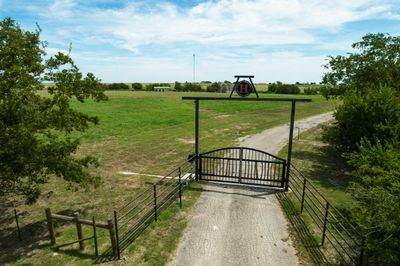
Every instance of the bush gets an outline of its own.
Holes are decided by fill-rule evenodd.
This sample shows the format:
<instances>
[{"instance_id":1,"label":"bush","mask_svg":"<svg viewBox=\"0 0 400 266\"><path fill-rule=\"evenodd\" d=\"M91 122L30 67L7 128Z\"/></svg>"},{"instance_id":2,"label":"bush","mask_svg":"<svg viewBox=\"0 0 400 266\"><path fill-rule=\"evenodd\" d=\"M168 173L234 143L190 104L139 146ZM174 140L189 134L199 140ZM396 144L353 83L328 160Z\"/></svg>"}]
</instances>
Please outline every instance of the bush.
<instances>
[{"instance_id":1,"label":"bush","mask_svg":"<svg viewBox=\"0 0 400 266\"><path fill-rule=\"evenodd\" d=\"M303 91L305 95L315 95L319 94L319 88L308 87L303 89L305 90Z\"/></svg>"},{"instance_id":2,"label":"bush","mask_svg":"<svg viewBox=\"0 0 400 266\"><path fill-rule=\"evenodd\" d=\"M109 84L103 84L103 89L106 90L129 90L129 86L127 84L123 83L113 83Z\"/></svg>"},{"instance_id":3,"label":"bush","mask_svg":"<svg viewBox=\"0 0 400 266\"><path fill-rule=\"evenodd\" d=\"M202 91L202 89L200 85L198 84L191 83L189 82L185 82L184 87L184 91Z\"/></svg>"},{"instance_id":4,"label":"bush","mask_svg":"<svg viewBox=\"0 0 400 266\"><path fill-rule=\"evenodd\" d=\"M298 94L300 93L300 89L298 86L291 84L284 84L280 82L276 82L278 83L273 83L268 86L268 92L270 92L280 94Z\"/></svg>"},{"instance_id":5,"label":"bush","mask_svg":"<svg viewBox=\"0 0 400 266\"><path fill-rule=\"evenodd\" d=\"M138 90L142 90L143 89L143 85L140 83L132 83L132 90L136 90L134 91Z\"/></svg>"},{"instance_id":6,"label":"bush","mask_svg":"<svg viewBox=\"0 0 400 266\"><path fill-rule=\"evenodd\" d=\"M183 91L184 89L184 88L180 82L176 81L174 87L176 91Z\"/></svg>"},{"instance_id":7,"label":"bush","mask_svg":"<svg viewBox=\"0 0 400 266\"><path fill-rule=\"evenodd\" d=\"M367 141L361 141L359 151L348 156L349 160L348 163L354 167L353 175L357 178L357 182L352 185L352 193L358 203L352 213L354 219L367 236L365 246L366 261L371 265L400 265L399 246L400 248L400 213L398 208L400 204L400 148L392 145L384 145L378 142L374 145Z\"/></svg>"},{"instance_id":8,"label":"bush","mask_svg":"<svg viewBox=\"0 0 400 266\"><path fill-rule=\"evenodd\" d=\"M369 141L374 144L377 140L386 141L396 141L400 140L400 105L395 90L387 87L381 87L378 89L371 89L363 95L359 92L354 91L350 91L346 93L343 99L343 104L338 107L334 115L337 120L333 126L327 129L325 133L325 138L333 145L346 152L356 151L358 145L362 139Z\"/></svg>"},{"instance_id":9,"label":"bush","mask_svg":"<svg viewBox=\"0 0 400 266\"><path fill-rule=\"evenodd\" d=\"M206 91L209 92L220 92L221 90L221 85L219 83L215 82L213 83L206 88Z\"/></svg>"}]
</instances>

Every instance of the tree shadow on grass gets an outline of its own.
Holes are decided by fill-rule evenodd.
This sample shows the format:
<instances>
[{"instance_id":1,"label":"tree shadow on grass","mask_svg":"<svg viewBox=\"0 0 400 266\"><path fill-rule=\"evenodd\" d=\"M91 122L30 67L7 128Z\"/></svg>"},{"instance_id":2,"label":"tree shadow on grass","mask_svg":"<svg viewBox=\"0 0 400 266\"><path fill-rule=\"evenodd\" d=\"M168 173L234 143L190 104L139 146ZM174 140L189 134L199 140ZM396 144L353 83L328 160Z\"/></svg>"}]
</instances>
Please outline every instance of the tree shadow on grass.
<instances>
[{"instance_id":1,"label":"tree shadow on grass","mask_svg":"<svg viewBox=\"0 0 400 266\"><path fill-rule=\"evenodd\" d=\"M315 149L315 151L293 151L292 156L308 162L314 162L309 169L303 170L301 166L301 160L299 164L299 170L305 173L306 176L312 180L318 181L323 187L328 188L332 188L345 190L349 183L354 180L349 173L350 169L343 159L338 153L335 149L329 146L322 146Z\"/></svg>"}]
</instances>

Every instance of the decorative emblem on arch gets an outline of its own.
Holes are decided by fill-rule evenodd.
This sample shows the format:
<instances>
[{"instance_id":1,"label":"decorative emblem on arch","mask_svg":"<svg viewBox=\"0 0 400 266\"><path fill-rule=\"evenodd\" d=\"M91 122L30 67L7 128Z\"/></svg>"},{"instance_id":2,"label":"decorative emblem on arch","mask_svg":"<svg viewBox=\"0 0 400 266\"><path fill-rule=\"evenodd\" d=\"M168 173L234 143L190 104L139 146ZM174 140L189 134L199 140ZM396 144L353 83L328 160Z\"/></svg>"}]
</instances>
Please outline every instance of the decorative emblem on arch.
<instances>
[{"instance_id":1,"label":"decorative emblem on arch","mask_svg":"<svg viewBox=\"0 0 400 266\"><path fill-rule=\"evenodd\" d=\"M254 92L256 94L257 98L259 98L258 94L254 85L252 81L253 75L235 75L236 81L232 90L229 97L232 98L233 92L236 92L239 96L243 97L247 97L248 96L252 93ZM248 78L248 81L243 79L244 78Z\"/></svg>"}]
</instances>

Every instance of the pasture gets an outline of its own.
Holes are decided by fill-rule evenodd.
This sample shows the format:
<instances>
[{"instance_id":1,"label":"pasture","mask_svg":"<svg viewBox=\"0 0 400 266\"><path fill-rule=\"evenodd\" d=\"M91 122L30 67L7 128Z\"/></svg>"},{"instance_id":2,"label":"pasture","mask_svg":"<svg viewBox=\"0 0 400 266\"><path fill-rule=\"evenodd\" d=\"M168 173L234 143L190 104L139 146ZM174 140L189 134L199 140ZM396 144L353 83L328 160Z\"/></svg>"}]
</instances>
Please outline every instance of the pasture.
<instances>
[{"instance_id":1,"label":"pasture","mask_svg":"<svg viewBox=\"0 0 400 266\"><path fill-rule=\"evenodd\" d=\"M47 235L46 229L43 225L45 207L50 207L54 213L71 214L76 211L80 212L82 217L91 218L94 214L97 220L104 221L111 215L112 211L134 196L140 190L151 185L157 178L142 175L128 176L118 173L122 171L162 175L186 158L188 154L194 151L194 103L190 101L182 101L181 97L185 95L218 96L227 96L227 94L157 92L107 91L109 101L100 103L90 101L85 103L73 102L74 107L90 115L98 115L100 123L82 134L74 134L74 138L80 138L82 145L77 154L90 154L100 159L100 166L92 171L102 177L102 184L97 188L82 188L78 189L59 179L53 178L45 187L43 195L35 205L27 206L18 201L18 210L22 213L20 222L22 226L32 223L32 234ZM289 121L290 103L272 102L205 102L200 104L200 151L235 145L239 138ZM183 221L172 229L171 224L166 222L165 226L152 226L156 233L146 232L159 240L151 242L152 238L145 240L141 238L131 251L134 259L141 262L153 257L146 253L146 249L155 249L166 254L154 256L168 259L169 252L173 251L190 214L190 208L195 202L199 193L188 190L186 210L173 210L165 216L182 216L175 221ZM36 264L45 261L50 265L72 262L84 264L89 264L93 261L92 252L75 252L76 248L54 255L50 248L48 239L44 237L31 242L29 247L22 247L0 253L0 262ZM327 101L320 96L297 96L262 94L261 97L296 97L313 98L313 103L298 103L296 117L298 119L333 110L337 102ZM1 232L7 232L15 225L7 218L11 210L11 200L5 203L5 217L1 224L8 224L7 228L2 228ZM74 229L56 230L63 233L59 241L68 242L76 238ZM100 250L108 244L105 232L100 237ZM166 234L158 234L159 230L167 230ZM159 246L168 245L166 251Z\"/></svg>"}]
</instances>

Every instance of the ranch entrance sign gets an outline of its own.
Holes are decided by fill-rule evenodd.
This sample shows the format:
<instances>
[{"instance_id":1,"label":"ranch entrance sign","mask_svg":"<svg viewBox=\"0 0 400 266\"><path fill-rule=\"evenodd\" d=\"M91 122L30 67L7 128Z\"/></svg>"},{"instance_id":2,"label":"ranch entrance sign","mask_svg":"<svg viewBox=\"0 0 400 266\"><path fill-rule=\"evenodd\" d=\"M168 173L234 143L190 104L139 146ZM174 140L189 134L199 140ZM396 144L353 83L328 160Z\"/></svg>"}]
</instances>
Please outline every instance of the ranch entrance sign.
<instances>
[{"instance_id":1,"label":"ranch entrance sign","mask_svg":"<svg viewBox=\"0 0 400 266\"><path fill-rule=\"evenodd\" d=\"M230 94L230 99L232 96L233 92L236 92L239 96L243 97L247 97L248 96L253 92L255 93L257 98L259 98L259 96L254 85L252 81L253 75L235 75L236 81L234 86ZM244 80L239 80L244 78L248 78L249 80L250 81Z\"/></svg>"},{"instance_id":2,"label":"ranch entrance sign","mask_svg":"<svg viewBox=\"0 0 400 266\"><path fill-rule=\"evenodd\" d=\"M253 76L245 75L236 75L235 78L237 79L229 97L198 97L196 96L182 97L183 100L194 100L195 104L195 172L196 180L200 180L247 184L283 188L286 192L288 189L293 137L293 133L296 107L296 102L311 102L311 99L291 98L260 98L252 81ZM286 160L260 150L242 147L233 147L223 148L202 153L199 153L199 109L200 101L268 101L291 102L291 108L288 151ZM240 97L232 97L233 92L236 92ZM248 97L253 91L257 97ZM243 80L239 80L247 77L249 81Z\"/></svg>"}]
</instances>

